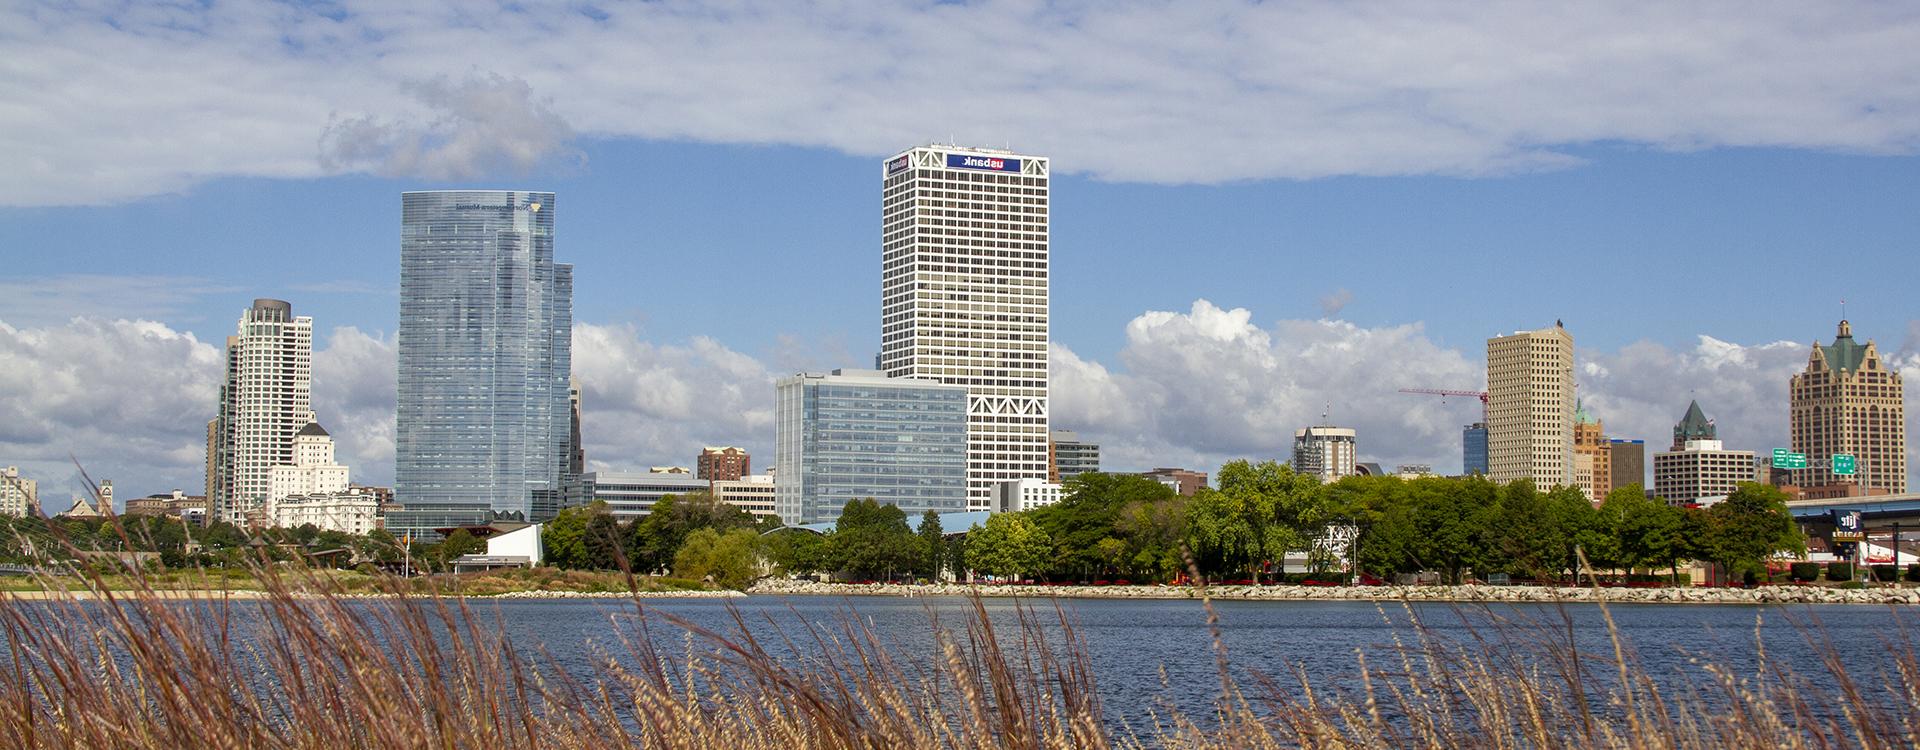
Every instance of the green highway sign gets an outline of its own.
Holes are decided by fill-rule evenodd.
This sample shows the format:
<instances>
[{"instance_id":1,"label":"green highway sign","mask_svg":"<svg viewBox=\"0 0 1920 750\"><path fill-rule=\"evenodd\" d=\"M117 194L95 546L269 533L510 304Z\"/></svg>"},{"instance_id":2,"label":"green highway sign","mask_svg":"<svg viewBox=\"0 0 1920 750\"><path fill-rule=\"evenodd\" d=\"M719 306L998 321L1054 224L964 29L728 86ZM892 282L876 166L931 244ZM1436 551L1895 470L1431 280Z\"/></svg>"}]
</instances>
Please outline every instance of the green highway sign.
<instances>
[{"instance_id":1,"label":"green highway sign","mask_svg":"<svg viewBox=\"0 0 1920 750\"><path fill-rule=\"evenodd\" d=\"M1832 460L1832 473L1836 475L1848 476L1856 474L1856 463L1855 456L1848 454L1833 454L1831 458Z\"/></svg>"},{"instance_id":2,"label":"green highway sign","mask_svg":"<svg viewBox=\"0 0 1920 750\"><path fill-rule=\"evenodd\" d=\"M1802 469L1807 468L1807 456L1803 453L1795 453L1785 449L1774 449L1772 457L1772 464L1773 468L1792 469Z\"/></svg>"}]
</instances>

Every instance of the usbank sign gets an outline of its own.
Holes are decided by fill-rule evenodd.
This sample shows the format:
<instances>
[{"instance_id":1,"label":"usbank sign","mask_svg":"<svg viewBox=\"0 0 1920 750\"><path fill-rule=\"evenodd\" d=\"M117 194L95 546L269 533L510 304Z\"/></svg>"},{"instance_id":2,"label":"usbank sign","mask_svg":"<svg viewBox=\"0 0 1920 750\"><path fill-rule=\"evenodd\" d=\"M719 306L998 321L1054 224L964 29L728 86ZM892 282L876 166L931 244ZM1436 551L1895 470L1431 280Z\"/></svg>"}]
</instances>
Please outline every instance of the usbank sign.
<instances>
[{"instance_id":1,"label":"usbank sign","mask_svg":"<svg viewBox=\"0 0 1920 750\"><path fill-rule=\"evenodd\" d=\"M1021 161L1018 159L951 153L946 156L946 166L950 168L969 169L1019 173L1021 170Z\"/></svg>"}]
</instances>

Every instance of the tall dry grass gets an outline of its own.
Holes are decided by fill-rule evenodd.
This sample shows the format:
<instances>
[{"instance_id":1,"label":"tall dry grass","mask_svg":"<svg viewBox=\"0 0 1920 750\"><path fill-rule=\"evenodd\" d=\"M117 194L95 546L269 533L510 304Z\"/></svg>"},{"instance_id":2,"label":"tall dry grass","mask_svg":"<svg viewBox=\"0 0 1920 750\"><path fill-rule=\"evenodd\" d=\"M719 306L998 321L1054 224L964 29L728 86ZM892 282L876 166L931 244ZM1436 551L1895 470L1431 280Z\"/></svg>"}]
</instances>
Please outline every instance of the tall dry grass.
<instances>
[{"instance_id":1,"label":"tall dry grass","mask_svg":"<svg viewBox=\"0 0 1920 750\"><path fill-rule=\"evenodd\" d=\"M306 570L256 566L264 599L239 603L206 593L182 598L136 583L132 591L110 592L90 572L44 582L58 590L46 601L0 598L0 635L10 660L0 672L0 746L84 748L709 748L783 750L799 748L1093 748L1113 746L1212 748L1887 748L1920 746L1920 669L1909 644L1895 643L1883 674L1851 672L1812 627L1805 632L1827 656L1822 673L1802 676L1761 654L1758 669L1740 673L1706 662L1682 679L1655 679L1609 621L1609 649L1581 652L1567 623L1494 619L1460 637L1437 635L1411 606L1393 647L1355 652L1353 672L1344 680L1240 671L1216 628L1217 700L1209 713L1158 710L1146 723L1122 724L1103 705L1087 646L1062 608L1019 607L1011 627L999 628L977 598L959 623L934 623L934 649L920 658L856 618L798 624L766 636L735 610L734 626L718 632L633 601L634 624L585 668L567 669L540 647L510 641L500 620L463 598L418 593L394 580L378 599L354 598Z\"/></svg>"}]
</instances>

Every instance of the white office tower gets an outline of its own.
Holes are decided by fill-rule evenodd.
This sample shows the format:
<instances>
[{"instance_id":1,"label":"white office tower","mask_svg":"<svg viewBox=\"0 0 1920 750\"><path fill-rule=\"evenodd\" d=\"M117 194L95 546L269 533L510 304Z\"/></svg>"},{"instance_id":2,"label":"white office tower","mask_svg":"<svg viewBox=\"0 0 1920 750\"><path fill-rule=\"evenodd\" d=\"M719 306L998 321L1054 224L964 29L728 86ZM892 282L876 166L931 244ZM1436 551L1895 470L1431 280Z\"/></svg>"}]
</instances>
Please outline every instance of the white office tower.
<instances>
[{"instance_id":1,"label":"white office tower","mask_svg":"<svg viewBox=\"0 0 1920 750\"><path fill-rule=\"evenodd\" d=\"M1541 490L1574 485L1574 431L1576 399L1573 338L1559 322L1553 327L1487 339L1488 427L1488 478L1498 484L1529 478Z\"/></svg>"},{"instance_id":2,"label":"white office tower","mask_svg":"<svg viewBox=\"0 0 1920 750\"><path fill-rule=\"evenodd\" d=\"M227 339L227 365L212 456L215 497L209 498L216 520L241 525L248 511L262 508L270 496L273 467L295 463L295 434L314 421L311 401L312 318L294 317L289 302L257 298L238 322L237 335Z\"/></svg>"},{"instance_id":3,"label":"white office tower","mask_svg":"<svg viewBox=\"0 0 1920 750\"><path fill-rule=\"evenodd\" d=\"M1354 429L1328 426L1316 426L1296 430L1293 448L1293 468L1296 473L1314 475L1325 484L1356 474L1356 449L1357 433Z\"/></svg>"},{"instance_id":4,"label":"white office tower","mask_svg":"<svg viewBox=\"0 0 1920 750\"><path fill-rule=\"evenodd\" d=\"M967 506L971 510L991 509L999 482L1048 476L1049 159L1002 151L945 146L928 146L909 149L883 163L883 327L879 366L886 376L933 379L968 388Z\"/></svg>"}]
</instances>

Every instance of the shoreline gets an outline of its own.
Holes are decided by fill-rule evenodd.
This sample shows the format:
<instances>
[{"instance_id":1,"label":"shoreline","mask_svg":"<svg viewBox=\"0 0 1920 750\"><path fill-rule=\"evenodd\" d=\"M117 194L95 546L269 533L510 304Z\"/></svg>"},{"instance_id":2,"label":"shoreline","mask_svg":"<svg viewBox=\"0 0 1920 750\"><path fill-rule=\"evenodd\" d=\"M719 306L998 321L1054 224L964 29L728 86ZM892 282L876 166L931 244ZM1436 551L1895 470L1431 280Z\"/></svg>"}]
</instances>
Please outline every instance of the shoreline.
<instances>
[{"instance_id":1,"label":"shoreline","mask_svg":"<svg viewBox=\"0 0 1920 750\"><path fill-rule=\"evenodd\" d=\"M1791 585L1762 586L1753 589L1721 588L1608 588L1464 585L1454 586L1350 586L1328 587L1288 585L1260 586L1228 585L1207 587L1208 598L1217 601L1322 601L1484 603L1737 604L1920 604L1920 588L1875 588L1853 589ZM1156 585L1098 586L980 585L958 584L847 584L762 580L745 592L755 596L882 596L903 598L980 596L1034 598L1145 600L1200 600L1197 587Z\"/></svg>"}]
</instances>

